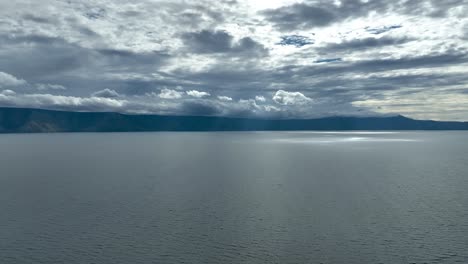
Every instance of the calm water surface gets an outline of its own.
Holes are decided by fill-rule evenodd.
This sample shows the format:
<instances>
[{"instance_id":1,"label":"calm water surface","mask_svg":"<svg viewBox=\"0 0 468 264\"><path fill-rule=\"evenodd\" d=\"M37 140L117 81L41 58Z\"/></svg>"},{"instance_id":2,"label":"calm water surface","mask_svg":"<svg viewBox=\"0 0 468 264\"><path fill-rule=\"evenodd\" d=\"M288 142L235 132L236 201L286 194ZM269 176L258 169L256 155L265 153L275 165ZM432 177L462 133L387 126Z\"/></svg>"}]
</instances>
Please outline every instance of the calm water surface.
<instances>
[{"instance_id":1,"label":"calm water surface","mask_svg":"<svg viewBox=\"0 0 468 264\"><path fill-rule=\"evenodd\" d=\"M399 133L333 132L243 132L239 133L152 133L0 135L0 263L302 263L468 263L468 132L403 132Z\"/></svg>"}]
</instances>

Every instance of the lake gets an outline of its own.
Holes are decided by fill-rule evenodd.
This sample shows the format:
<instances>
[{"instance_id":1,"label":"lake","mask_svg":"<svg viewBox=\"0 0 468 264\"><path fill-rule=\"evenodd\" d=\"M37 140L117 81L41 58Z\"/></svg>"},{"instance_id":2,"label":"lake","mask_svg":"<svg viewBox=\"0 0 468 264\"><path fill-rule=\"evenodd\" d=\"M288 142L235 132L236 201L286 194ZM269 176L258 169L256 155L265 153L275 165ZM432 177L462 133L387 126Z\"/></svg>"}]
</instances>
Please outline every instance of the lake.
<instances>
[{"instance_id":1,"label":"lake","mask_svg":"<svg viewBox=\"0 0 468 264\"><path fill-rule=\"evenodd\" d=\"M468 132L263 132L169 133L102 133L0 135L0 263L301 263L468 263Z\"/></svg>"}]
</instances>

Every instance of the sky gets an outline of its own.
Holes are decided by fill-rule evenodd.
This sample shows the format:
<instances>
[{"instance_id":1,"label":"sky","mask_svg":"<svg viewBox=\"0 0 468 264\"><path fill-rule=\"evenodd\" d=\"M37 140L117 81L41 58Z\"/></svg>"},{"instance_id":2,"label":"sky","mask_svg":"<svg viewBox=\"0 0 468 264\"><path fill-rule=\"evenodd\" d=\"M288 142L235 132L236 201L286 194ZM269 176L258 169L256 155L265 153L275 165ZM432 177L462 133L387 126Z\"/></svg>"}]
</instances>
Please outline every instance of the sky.
<instances>
[{"instance_id":1,"label":"sky","mask_svg":"<svg viewBox=\"0 0 468 264\"><path fill-rule=\"evenodd\" d=\"M106 0L85 1L73 0L0 0L0 107L25 107L77 111L106 111L126 113L274 118L313 118L327 116L359 116L402 115L417 119L468 121L468 0L394 0L223 0L142 0L138 1Z\"/></svg>"}]
</instances>

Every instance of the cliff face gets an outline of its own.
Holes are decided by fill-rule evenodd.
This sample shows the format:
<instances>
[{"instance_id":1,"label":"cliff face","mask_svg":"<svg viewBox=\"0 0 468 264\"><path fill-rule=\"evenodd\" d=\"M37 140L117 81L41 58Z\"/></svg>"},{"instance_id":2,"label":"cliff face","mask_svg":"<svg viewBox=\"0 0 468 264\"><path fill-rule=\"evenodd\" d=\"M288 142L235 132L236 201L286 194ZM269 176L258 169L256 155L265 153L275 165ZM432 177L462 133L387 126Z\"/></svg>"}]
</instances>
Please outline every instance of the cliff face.
<instances>
[{"instance_id":1,"label":"cliff face","mask_svg":"<svg viewBox=\"0 0 468 264\"><path fill-rule=\"evenodd\" d=\"M402 116L384 117L331 117L315 119L277 120L238 118L188 116L129 115L115 113L73 112L15 108L0 108L0 133L36 133L59 132L116 132L149 131L237 131L268 130L468 130L468 122L443 122L414 120Z\"/></svg>"}]
</instances>

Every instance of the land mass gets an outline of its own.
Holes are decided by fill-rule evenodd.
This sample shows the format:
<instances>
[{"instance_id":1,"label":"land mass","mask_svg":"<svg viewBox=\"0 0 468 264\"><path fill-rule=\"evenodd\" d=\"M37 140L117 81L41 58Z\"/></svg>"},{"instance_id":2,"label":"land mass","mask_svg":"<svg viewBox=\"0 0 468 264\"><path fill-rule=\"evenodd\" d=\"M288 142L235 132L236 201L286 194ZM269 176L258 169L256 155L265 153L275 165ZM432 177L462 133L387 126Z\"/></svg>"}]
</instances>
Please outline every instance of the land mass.
<instances>
[{"instance_id":1,"label":"land mass","mask_svg":"<svg viewBox=\"0 0 468 264\"><path fill-rule=\"evenodd\" d=\"M19 108L0 108L0 133L42 133L65 132L133 132L156 131L259 131L304 130L468 130L468 122L453 122L422 120L415 120L400 115L396 116L382 117L328 117L312 119L264 119L194 116L133 115L105 112L77 112Z\"/></svg>"}]
</instances>

